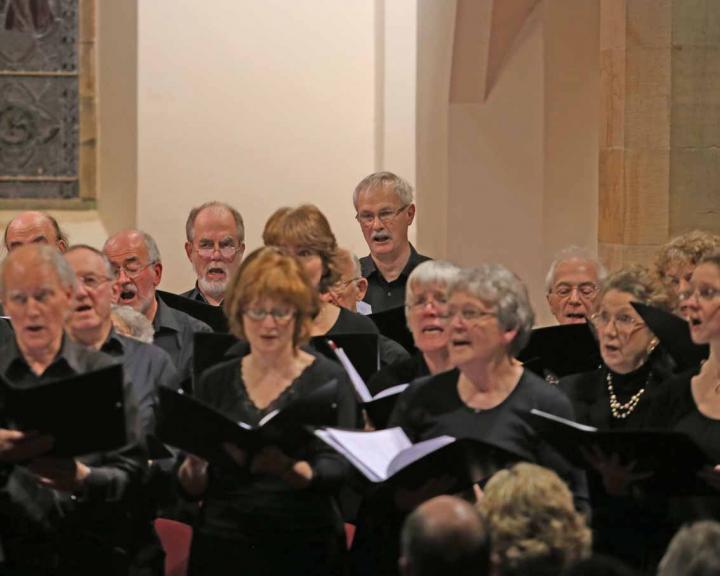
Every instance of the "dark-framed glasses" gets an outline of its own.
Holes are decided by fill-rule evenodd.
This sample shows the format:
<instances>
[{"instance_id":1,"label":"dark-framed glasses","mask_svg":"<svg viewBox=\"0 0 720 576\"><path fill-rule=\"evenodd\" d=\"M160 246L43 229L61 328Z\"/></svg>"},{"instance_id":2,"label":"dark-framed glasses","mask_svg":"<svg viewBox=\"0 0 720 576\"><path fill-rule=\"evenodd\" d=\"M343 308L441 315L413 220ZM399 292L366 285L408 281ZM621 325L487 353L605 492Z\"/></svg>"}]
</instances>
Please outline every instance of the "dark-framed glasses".
<instances>
[{"instance_id":1,"label":"dark-framed glasses","mask_svg":"<svg viewBox=\"0 0 720 576\"><path fill-rule=\"evenodd\" d=\"M263 321L267 316L271 316L277 323L284 323L290 320L295 314L295 310L290 307L275 307L270 309L258 308L249 308L244 310L243 313L248 319L255 321Z\"/></svg>"},{"instance_id":2,"label":"dark-framed glasses","mask_svg":"<svg viewBox=\"0 0 720 576\"><path fill-rule=\"evenodd\" d=\"M371 226L377 217L382 224L387 224L396 218L399 214L410 206L410 204L406 204L396 209L384 209L376 214L371 212L363 212L356 214L355 218L362 226Z\"/></svg>"}]
</instances>

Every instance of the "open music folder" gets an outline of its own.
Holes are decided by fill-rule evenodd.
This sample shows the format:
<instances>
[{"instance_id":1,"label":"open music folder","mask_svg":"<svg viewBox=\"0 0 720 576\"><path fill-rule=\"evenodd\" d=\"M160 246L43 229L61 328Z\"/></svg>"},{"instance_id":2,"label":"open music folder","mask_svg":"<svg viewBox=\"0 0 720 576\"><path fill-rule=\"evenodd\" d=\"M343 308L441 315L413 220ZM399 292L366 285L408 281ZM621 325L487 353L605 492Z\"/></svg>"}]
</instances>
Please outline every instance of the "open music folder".
<instances>
[{"instance_id":1,"label":"open music folder","mask_svg":"<svg viewBox=\"0 0 720 576\"><path fill-rule=\"evenodd\" d=\"M122 366L118 364L106 368L28 388L18 388L0 378L0 391L6 425L13 429L36 432L54 437L54 445L48 456L61 457L75 457L97 452L105 452L120 448L127 443L124 387Z\"/></svg>"}]
</instances>

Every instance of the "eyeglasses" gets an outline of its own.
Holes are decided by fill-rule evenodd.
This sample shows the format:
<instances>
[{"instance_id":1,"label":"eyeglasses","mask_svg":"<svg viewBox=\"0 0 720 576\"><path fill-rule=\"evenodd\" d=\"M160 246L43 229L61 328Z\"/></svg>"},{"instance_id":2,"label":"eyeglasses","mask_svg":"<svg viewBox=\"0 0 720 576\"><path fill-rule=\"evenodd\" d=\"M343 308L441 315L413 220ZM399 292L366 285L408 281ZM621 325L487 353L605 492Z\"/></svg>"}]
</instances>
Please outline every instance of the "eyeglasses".
<instances>
[{"instance_id":1,"label":"eyeglasses","mask_svg":"<svg viewBox=\"0 0 720 576\"><path fill-rule=\"evenodd\" d=\"M146 264L142 265L136 262L131 262L127 264L117 265L113 264L113 269L117 278L123 271L128 278L133 279L140 275L143 270L156 263L154 262L150 262Z\"/></svg>"},{"instance_id":2,"label":"eyeglasses","mask_svg":"<svg viewBox=\"0 0 720 576\"><path fill-rule=\"evenodd\" d=\"M613 322L617 332L628 335L645 326L645 323L627 313L620 313L613 316L603 310L590 316L589 319L593 326L599 330L603 329Z\"/></svg>"},{"instance_id":3,"label":"eyeglasses","mask_svg":"<svg viewBox=\"0 0 720 576\"><path fill-rule=\"evenodd\" d=\"M707 302L713 301L713 300L720 295L720 289L707 286L696 287L679 293L679 297L680 301L684 302L695 296L700 300Z\"/></svg>"},{"instance_id":4,"label":"eyeglasses","mask_svg":"<svg viewBox=\"0 0 720 576\"><path fill-rule=\"evenodd\" d=\"M355 218L362 226L371 226L377 217L382 224L387 224L395 218L404 210L410 206L410 204L406 204L397 209L383 209L377 214L366 212L356 214Z\"/></svg>"},{"instance_id":5,"label":"eyeglasses","mask_svg":"<svg viewBox=\"0 0 720 576\"><path fill-rule=\"evenodd\" d=\"M331 286L331 290L335 292L342 292L346 290L350 285L358 281L362 277L358 276L347 280L341 280L335 283Z\"/></svg>"},{"instance_id":6,"label":"eyeglasses","mask_svg":"<svg viewBox=\"0 0 720 576\"><path fill-rule=\"evenodd\" d=\"M558 285L551 290L551 293L555 294L561 298L568 298L576 289L579 297L592 298L598 291L598 287L593 283L588 282L575 285L571 284L562 283Z\"/></svg>"},{"instance_id":7,"label":"eyeglasses","mask_svg":"<svg viewBox=\"0 0 720 576\"><path fill-rule=\"evenodd\" d=\"M241 250L240 246L237 246L233 240L224 240L218 243L208 240L201 240L196 250L199 256L205 259L211 259L217 249L223 259L230 260Z\"/></svg>"},{"instance_id":8,"label":"eyeglasses","mask_svg":"<svg viewBox=\"0 0 720 576\"><path fill-rule=\"evenodd\" d=\"M284 323L289 321L294 315L296 311L292 308L273 308L269 310L261 308L248 308L243 311L244 315L251 320L256 321L262 321L269 315L278 323Z\"/></svg>"},{"instance_id":9,"label":"eyeglasses","mask_svg":"<svg viewBox=\"0 0 720 576\"><path fill-rule=\"evenodd\" d=\"M19 306L25 305L32 298L39 304L43 304L47 302L49 298L55 295L56 291L51 288L40 288L33 293L29 294L23 292L11 291L8 294L8 301L14 305Z\"/></svg>"},{"instance_id":10,"label":"eyeglasses","mask_svg":"<svg viewBox=\"0 0 720 576\"><path fill-rule=\"evenodd\" d=\"M86 288L91 290L95 290L103 284L113 279L105 276L98 276L91 274L87 275L79 276L77 278L80 283Z\"/></svg>"},{"instance_id":11,"label":"eyeglasses","mask_svg":"<svg viewBox=\"0 0 720 576\"><path fill-rule=\"evenodd\" d=\"M447 313L442 316L450 320L454 319L458 314L465 322L475 322L487 317L497 317L497 312L492 312L484 311L477 308L469 307L465 307L461 308L448 308Z\"/></svg>"},{"instance_id":12,"label":"eyeglasses","mask_svg":"<svg viewBox=\"0 0 720 576\"><path fill-rule=\"evenodd\" d=\"M418 297L406 305L407 308L414 311L418 311L423 309L431 303L436 309L447 305L447 299L444 295L426 294Z\"/></svg>"}]
</instances>

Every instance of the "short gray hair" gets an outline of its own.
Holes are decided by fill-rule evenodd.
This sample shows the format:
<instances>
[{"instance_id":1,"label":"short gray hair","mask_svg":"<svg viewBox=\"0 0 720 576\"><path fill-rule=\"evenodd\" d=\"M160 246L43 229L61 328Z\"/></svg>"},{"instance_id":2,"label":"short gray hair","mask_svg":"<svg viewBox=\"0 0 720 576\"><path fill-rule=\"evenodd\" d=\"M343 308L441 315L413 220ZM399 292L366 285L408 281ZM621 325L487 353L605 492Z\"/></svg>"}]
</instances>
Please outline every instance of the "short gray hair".
<instances>
[{"instance_id":1,"label":"short gray hair","mask_svg":"<svg viewBox=\"0 0 720 576\"><path fill-rule=\"evenodd\" d=\"M148 252L149 263L157 263L161 262L161 257L159 249L156 242L151 235L143 231L139 231L144 241L146 248Z\"/></svg>"},{"instance_id":2,"label":"short gray hair","mask_svg":"<svg viewBox=\"0 0 720 576\"><path fill-rule=\"evenodd\" d=\"M458 292L464 292L495 308L498 322L504 331L516 330L517 334L509 346L509 354L514 357L524 348L529 339L534 321L534 315L524 283L512 272L500 264L484 264L475 268L461 269L448 288L448 296Z\"/></svg>"},{"instance_id":3,"label":"short gray hair","mask_svg":"<svg viewBox=\"0 0 720 576\"><path fill-rule=\"evenodd\" d=\"M69 247L65 253L66 255L77 250L86 250L91 252L98 256L102 261L109 278L114 279L117 275L117 271L108 258L101 250L86 244L76 244Z\"/></svg>"},{"instance_id":4,"label":"short gray hair","mask_svg":"<svg viewBox=\"0 0 720 576\"><path fill-rule=\"evenodd\" d=\"M450 262L441 260L428 260L418 265L409 275L406 284L405 302L406 306L406 320L409 311L407 307L411 304L417 291L432 284L438 284L443 285L446 289L457 276L461 269Z\"/></svg>"},{"instance_id":5,"label":"short gray hair","mask_svg":"<svg viewBox=\"0 0 720 576\"><path fill-rule=\"evenodd\" d=\"M218 201L209 201L199 206L192 208L186 221L186 240L191 243L194 239L194 228L195 222L199 214L206 209L211 208L218 208L227 210L232 215L236 225L236 233L240 242L243 242L245 234L244 227L244 222L242 216L238 210L226 203Z\"/></svg>"},{"instance_id":6,"label":"short gray hair","mask_svg":"<svg viewBox=\"0 0 720 576\"><path fill-rule=\"evenodd\" d=\"M5 292L5 274L9 264L22 255L23 251L33 250L37 252L39 258L42 264L47 264L55 271L62 286L70 288L74 293L77 281L75 272L65 258L56 248L49 245L29 245L17 249L12 252L4 260L0 268L0 296L4 296Z\"/></svg>"},{"instance_id":7,"label":"short gray hair","mask_svg":"<svg viewBox=\"0 0 720 576\"><path fill-rule=\"evenodd\" d=\"M573 245L560 250L556 255L550 266L545 279L545 283L546 293L551 293L554 284L556 268L561 263L572 260L578 260L591 263L595 268L599 284L603 281L607 275L607 270L596 256L595 256L587 249Z\"/></svg>"},{"instance_id":8,"label":"short gray hair","mask_svg":"<svg viewBox=\"0 0 720 576\"><path fill-rule=\"evenodd\" d=\"M683 527L676 533L659 565L658 576L713 576L720 573L720 523L713 521L705 520Z\"/></svg>"},{"instance_id":9,"label":"short gray hair","mask_svg":"<svg viewBox=\"0 0 720 576\"><path fill-rule=\"evenodd\" d=\"M366 190L371 190L388 186L391 187L403 205L410 205L413 201L413 188L406 180L391 172L384 171L374 173L364 178L356 187L353 194L353 202L356 209L357 207L359 194Z\"/></svg>"},{"instance_id":10,"label":"short gray hair","mask_svg":"<svg viewBox=\"0 0 720 576\"><path fill-rule=\"evenodd\" d=\"M116 330L124 335L146 343L152 343L154 336L154 329L152 324L148 318L140 312L129 306L123 305L112 305L111 317ZM123 331L124 327L128 331Z\"/></svg>"}]
</instances>

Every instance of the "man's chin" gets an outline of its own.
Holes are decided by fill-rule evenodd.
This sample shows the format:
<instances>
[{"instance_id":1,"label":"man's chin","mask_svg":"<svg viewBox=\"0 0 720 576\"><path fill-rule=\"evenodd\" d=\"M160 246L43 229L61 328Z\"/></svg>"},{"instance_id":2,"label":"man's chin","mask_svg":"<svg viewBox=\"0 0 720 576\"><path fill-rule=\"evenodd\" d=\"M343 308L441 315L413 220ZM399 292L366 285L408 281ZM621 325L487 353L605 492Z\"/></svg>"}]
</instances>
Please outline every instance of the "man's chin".
<instances>
[{"instance_id":1,"label":"man's chin","mask_svg":"<svg viewBox=\"0 0 720 576\"><path fill-rule=\"evenodd\" d=\"M215 299L219 299L223 297L227 284L227 280L217 281L211 281L203 278L198 280L198 286L203 294L211 297Z\"/></svg>"}]
</instances>

